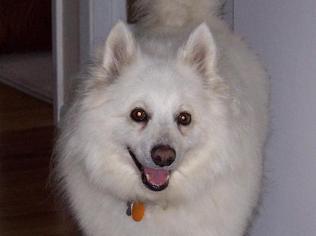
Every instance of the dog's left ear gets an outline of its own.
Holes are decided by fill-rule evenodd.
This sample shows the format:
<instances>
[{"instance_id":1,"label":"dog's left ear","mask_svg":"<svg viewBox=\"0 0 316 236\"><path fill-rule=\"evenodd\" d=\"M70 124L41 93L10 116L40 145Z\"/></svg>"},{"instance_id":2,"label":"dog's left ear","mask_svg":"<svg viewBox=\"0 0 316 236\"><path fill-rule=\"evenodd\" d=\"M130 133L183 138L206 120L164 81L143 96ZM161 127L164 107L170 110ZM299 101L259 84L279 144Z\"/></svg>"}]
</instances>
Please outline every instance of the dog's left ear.
<instances>
[{"instance_id":1,"label":"dog's left ear","mask_svg":"<svg viewBox=\"0 0 316 236\"><path fill-rule=\"evenodd\" d=\"M136 48L136 43L134 38L132 34L128 28L124 23L120 21L114 26L109 35L106 41L104 54L103 61L103 66L106 70L109 75L115 78L119 76L122 69L126 66L132 63L135 58L137 49Z\"/></svg>"},{"instance_id":2,"label":"dog's left ear","mask_svg":"<svg viewBox=\"0 0 316 236\"><path fill-rule=\"evenodd\" d=\"M214 74L216 70L217 54L216 45L213 36L208 27L204 22L193 31L189 37L188 41L185 43L184 47L179 50L178 55L178 60L181 62L193 67L201 76L205 78L209 78Z\"/></svg>"}]
</instances>

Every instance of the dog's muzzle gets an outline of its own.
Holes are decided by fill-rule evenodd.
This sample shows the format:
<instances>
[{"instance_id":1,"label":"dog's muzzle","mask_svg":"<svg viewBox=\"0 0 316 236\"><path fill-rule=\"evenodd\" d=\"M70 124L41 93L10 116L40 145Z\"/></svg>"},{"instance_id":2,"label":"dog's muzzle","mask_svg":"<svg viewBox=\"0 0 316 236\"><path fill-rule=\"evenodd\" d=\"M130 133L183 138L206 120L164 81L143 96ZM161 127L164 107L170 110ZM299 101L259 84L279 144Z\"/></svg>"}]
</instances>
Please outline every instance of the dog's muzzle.
<instances>
[{"instance_id":1,"label":"dog's muzzle","mask_svg":"<svg viewBox=\"0 0 316 236\"><path fill-rule=\"evenodd\" d=\"M176 153L174 149L169 146L163 145L156 145L151 151L151 157L153 161L157 166L157 168L152 168L143 166L138 160L136 156L132 150L128 148L129 153L140 172L142 181L145 186L149 189L153 191L161 191L167 188L169 183L169 180L171 172L170 170L163 169L163 167L170 166L174 161L176 157Z\"/></svg>"}]
</instances>

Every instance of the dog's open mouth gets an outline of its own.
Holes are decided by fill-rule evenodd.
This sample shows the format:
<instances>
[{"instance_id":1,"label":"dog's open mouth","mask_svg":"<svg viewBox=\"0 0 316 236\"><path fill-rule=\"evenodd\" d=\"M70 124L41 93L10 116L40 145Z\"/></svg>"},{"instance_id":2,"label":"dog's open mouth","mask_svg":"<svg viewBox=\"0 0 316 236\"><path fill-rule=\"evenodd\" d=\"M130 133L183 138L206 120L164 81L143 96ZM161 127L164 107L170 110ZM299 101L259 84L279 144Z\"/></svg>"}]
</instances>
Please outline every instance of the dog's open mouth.
<instances>
[{"instance_id":1,"label":"dog's open mouth","mask_svg":"<svg viewBox=\"0 0 316 236\"><path fill-rule=\"evenodd\" d=\"M169 183L170 171L163 169L158 169L146 167L141 164L137 159L135 155L131 150L132 149L128 148L129 153L138 169L140 170L143 184L149 189L153 191L161 191L167 188Z\"/></svg>"}]
</instances>

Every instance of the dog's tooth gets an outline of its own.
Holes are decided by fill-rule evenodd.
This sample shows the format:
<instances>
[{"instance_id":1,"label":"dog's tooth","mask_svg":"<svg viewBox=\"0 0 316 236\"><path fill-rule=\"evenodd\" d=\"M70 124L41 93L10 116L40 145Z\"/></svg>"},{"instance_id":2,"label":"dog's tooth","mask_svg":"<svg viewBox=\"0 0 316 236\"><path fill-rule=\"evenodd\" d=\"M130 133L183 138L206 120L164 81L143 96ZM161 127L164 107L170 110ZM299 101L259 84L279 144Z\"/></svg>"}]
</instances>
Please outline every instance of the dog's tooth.
<instances>
[{"instance_id":1,"label":"dog's tooth","mask_svg":"<svg viewBox=\"0 0 316 236\"><path fill-rule=\"evenodd\" d=\"M149 182L150 178L150 175L148 174L146 174L146 178Z\"/></svg>"}]
</instances>

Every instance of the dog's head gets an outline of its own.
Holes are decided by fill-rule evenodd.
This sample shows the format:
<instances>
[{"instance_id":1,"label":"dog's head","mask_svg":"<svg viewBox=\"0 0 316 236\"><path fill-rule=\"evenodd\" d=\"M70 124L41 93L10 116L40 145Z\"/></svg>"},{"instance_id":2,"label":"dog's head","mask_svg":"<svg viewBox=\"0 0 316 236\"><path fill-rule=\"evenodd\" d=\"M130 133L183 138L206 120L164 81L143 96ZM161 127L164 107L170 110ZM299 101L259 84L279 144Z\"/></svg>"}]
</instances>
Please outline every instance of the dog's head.
<instances>
[{"instance_id":1,"label":"dog's head","mask_svg":"<svg viewBox=\"0 0 316 236\"><path fill-rule=\"evenodd\" d=\"M76 150L67 151L67 155L72 155L80 164L91 182L106 191L125 200L142 199L146 200L175 199L190 197L207 187L205 184L218 173L226 161L219 158L219 152L224 151L221 142L226 134L226 104L225 87L222 80L216 72L217 50L211 33L206 25L199 26L190 36L186 43L178 51L177 55L169 58L162 59L142 52L128 28L122 23L118 23L113 29L106 42L104 56L100 68L92 72L92 78L86 81L84 92L76 104L76 113L69 116L75 117L75 122L68 122L71 132L67 141L69 150L75 146Z\"/></svg>"}]
</instances>

